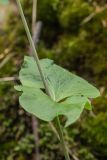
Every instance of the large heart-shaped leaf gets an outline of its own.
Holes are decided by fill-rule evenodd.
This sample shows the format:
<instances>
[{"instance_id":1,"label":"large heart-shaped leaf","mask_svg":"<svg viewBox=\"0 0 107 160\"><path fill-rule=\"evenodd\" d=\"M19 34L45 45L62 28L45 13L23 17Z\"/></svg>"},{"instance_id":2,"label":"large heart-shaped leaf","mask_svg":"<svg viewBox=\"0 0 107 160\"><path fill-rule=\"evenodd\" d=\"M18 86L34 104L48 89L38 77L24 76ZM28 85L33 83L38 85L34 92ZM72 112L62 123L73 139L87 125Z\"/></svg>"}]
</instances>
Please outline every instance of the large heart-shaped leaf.
<instances>
[{"instance_id":1,"label":"large heart-shaped leaf","mask_svg":"<svg viewBox=\"0 0 107 160\"><path fill-rule=\"evenodd\" d=\"M24 64L21 69L19 77L21 81L22 85L23 86L17 87L16 88L16 89L23 92L23 93L20 98L20 102L22 106L23 106L25 110L35 115L39 118L46 121L52 121L56 116L60 115L64 115L67 117L67 121L66 126L70 125L71 124L77 120L82 112L85 106L89 109L91 105L90 106L90 102L88 98L95 98L100 95L98 90L86 81L79 77L62 68L57 65L54 64L52 60L46 59L44 59L40 61L45 77L47 80L48 86L52 96L51 98L46 95L41 89L44 89L43 83L37 67L36 63L33 58L29 57L25 57Z\"/></svg>"},{"instance_id":2,"label":"large heart-shaped leaf","mask_svg":"<svg viewBox=\"0 0 107 160\"><path fill-rule=\"evenodd\" d=\"M40 61L42 67L46 78L47 78L48 84L53 95L54 100L58 102L60 100L70 96L76 95L81 95L85 96L89 98L95 98L99 96L100 95L98 90L93 86L90 84L85 80L73 74L61 67L53 63L53 60L45 59L44 59ZM44 86L39 72L35 61L32 57L28 57L26 56L24 60L24 63L20 72L19 78L20 78L22 85L39 88L44 88Z\"/></svg>"}]
</instances>

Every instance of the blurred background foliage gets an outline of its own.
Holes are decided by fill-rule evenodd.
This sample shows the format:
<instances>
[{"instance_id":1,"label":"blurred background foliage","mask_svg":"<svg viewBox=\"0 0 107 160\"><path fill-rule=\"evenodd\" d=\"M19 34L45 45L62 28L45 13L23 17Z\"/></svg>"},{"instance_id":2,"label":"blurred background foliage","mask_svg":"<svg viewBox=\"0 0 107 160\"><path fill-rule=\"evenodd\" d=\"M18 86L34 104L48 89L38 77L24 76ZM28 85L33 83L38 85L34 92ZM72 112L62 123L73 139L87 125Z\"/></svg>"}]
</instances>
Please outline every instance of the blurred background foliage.
<instances>
[{"instance_id":1,"label":"blurred background foliage","mask_svg":"<svg viewBox=\"0 0 107 160\"><path fill-rule=\"evenodd\" d=\"M100 89L102 96L94 101L92 102L94 107L92 113L84 111L83 115L78 122L70 126L65 132L65 138L68 145L72 160L107 160L107 4L106 0L56 0L42 0L38 2L38 20L42 21L43 26L39 43L37 48L40 58L48 57L55 60L56 63L83 77L95 85ZM26 160L33 159L34 147L34 138L31 125L31 116L23 111L18 102L18 96L13 86L17 82L6 82L0 81L0 160ZM6 17L3 21L3 25L0 28L0 77L17 77L24 55L28 54L29 49L29 45L15 2L11 0L8 9ZM40 138L39 143L41 158L43 160L54 160L57 156L57 160L63 160L64 158L61 153L59 144L57 138L55 137L48 124L39 121L39 136ZM21 0L30 29L31 29L32 0Z\"/></svg>"}]
</instances>

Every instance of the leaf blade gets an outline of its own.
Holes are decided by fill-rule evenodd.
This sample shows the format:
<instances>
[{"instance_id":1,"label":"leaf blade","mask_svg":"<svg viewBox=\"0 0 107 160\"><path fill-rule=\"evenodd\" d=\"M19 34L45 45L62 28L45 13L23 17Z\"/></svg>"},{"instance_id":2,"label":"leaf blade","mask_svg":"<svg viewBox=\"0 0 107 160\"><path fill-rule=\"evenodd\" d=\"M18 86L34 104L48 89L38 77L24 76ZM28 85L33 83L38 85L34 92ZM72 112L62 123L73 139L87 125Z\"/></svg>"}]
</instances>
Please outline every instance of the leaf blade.
<instances>
[{"instance_id":1,"label":"leaf blade","mask_svg":"<svg viewBox=\"0 0 107 160\"><path fill-rule=\"evenodd\" d=\"M43 83L37 67L36 63L32 57L28 57L26 56L24 60L24 64L21 69L19 76L22 86L15 86L16 90L21 91L23 92L20 98L19 97L20 103L26 111L32 114L45 121L52 121L55 117L59 115L63 115L67 117L66 127L71 124L75 122L80 116L84 108L91 110L91 103L88 98L95 98L100 95L99 91L85 80L73 74L61 67L53 63L53 61L48 59L44 59L40 61L44 74L47 81L50 92L52 96L51 98L46 95L41 89L44 89Z\"/></svg>"},{"instance_id":2,"label":"leaf blade","mask_svg":"<svg viewBox=\"0 0 107 160\"><path fill-rule=\"evenodd\" d=\"M19 99L20 103L26 111L45 121L52 121L56 116L60 115L64 115L68 119L66 125L67 126L73 123L78 119L84 108L84 106L87 101L87 99L85 97L79 101L75 102L72 100L75 99L75 101L77 97L71 97L62 103L57 103L55 102L49 97L44 93L41 90L37 89L36 90L29 87L23 86L21 87L20 85L20 90L24 91L23 92Z\"/></svg>"}]
</instances>

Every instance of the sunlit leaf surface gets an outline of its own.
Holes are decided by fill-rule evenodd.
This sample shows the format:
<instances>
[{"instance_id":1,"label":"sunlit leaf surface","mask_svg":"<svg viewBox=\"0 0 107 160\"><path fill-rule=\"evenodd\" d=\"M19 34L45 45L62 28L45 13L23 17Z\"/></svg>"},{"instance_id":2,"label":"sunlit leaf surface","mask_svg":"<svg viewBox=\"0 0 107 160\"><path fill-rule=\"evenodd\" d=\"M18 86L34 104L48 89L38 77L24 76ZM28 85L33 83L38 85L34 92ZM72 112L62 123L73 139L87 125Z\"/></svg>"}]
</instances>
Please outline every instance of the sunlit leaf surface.
<instances>
[{"instance_id":1,"label":"sunlit leaf surface","mask_svg":"<svg viewBox=\"0 0 107 160\"><path fill-rule=\"evenodd\" d=\"M23 92L20 98L20 103L25 110L33 114L39 118L45 121L52 121L55 117L59 115L63 115L66 116L67 120L66 125L67 126L71 124L77 120L80 116L84 108L88 109L89 111L91 108L91 104L89 100L89 98L95 98L99 96L100 95L99 91L85 80L73 74L59 66L53 63L53 61L48 59L44 59L40 61L42 67L44 72L44 74L48 84L52 98L46 95L43 91L44 87L37 67L36 63L33 58L29 57L25 57L24 62L24 63L20 72L19 77L22 84L22 86L20 86L14 87L18 90Z\"/></svg>"}]
</instances>

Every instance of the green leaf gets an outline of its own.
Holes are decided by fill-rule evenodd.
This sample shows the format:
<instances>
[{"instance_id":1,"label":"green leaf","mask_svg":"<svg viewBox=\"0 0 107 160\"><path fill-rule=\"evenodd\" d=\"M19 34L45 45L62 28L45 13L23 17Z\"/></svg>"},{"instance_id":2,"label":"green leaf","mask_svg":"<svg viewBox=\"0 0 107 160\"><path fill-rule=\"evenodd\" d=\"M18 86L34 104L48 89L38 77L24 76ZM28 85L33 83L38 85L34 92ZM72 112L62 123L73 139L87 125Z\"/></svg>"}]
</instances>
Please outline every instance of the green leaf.
<instances>
[{"instance_id":1,"label":"green leaf","mask_svg":"<svg viewBox=\"0 0 107 160\"><path fill-rule=\"evenodd\" d=\"M95 98L100 95L99 91L93 86L86 81L79 77L62 68L57 65L54 64L52 60L46 59L41 60L40 62L44 72L52 97L52 99L45 94L41 89L45 89L44 88L36 63L33 58L29 57L25 57L24 64L20 72L19 77L22 84L22 86L19 86L15 87L18 91L22 91L23 93L20 98L20 104L22 105L25 110L33 114L39 118L45 121L52 121L56 116L61 115L65 115L67 118L66 126L70 125L71 124L77 120L80 116L84 108L91 110L91 104L88 98Z\"/></svg>"},{"instance_id":2,"label":"green leaf","mask_svg":"<svg viewBox=\"0 0 107 160\"><path fill-rule=\"evenodd\" d=\"M22 86L21 85L19 91L23 91L23 93L19 99L20 103L26 111L32 114L37 116L39 118L45 121L52 121L56 116L61 115L65 115L67 117L67 121L66 126L70 125L71 124L77 120L82 112L84 108L84 106L87 102L87 98L78 96L79 97L74 97L68 98L63 102L59 103L55 102L49 97L44 93L41 90L33 88ZM78 100L78 101L75 100L79 99ZM20 87L16 88L17 89Z\"/></svg>"},{"instance_id":3,"label":"green leaf","mask_svg":"<svg viewBox=\"0 0 107 160\"><path fill-rule=\"evenodd\" d=\"M22 84L23 85L32 87L37 88L44 88L44 87L40 74L38 70L37 65L34 59L30 57L25 56L23 65L22 66L21 70L19 74L19 78ZM42 60L41 61L41 66L44 70L44 72L48 72L46 71L49 70L50 66L54 63L53 62L52 60L44 59Z\"/></svg>"},{"instance_id":4,"label":"green leaf","mask_svg":"<svg viewBox=\"0 0 107 160\"><path fill-rule=\"evenodd\" d=\"M85 109L89 110L93 110L91 109L93 108L90 101L87 101L86 105L85 103Z\"/></svg>"},{"instance_id":5,"label":"green leaf","mask_svg":"<svg viewBox=\"0 0 107 160\"><path fill-rule=\"evenodd\" d=\"M85 96L89 98L95 98L99 96L100 95L99 91L85 80L73 74L59 66L54 64L52 60L46 59L44 59L40 61L41 63L41 67L42 67L48 82L48 84L53 95L53 99L58 102L60 100L70 96L77 95L75 96L80 95ZM20 72L20 76L19 77L21 81L22 85L38 88L44 88L44 86L35 61L33 58L25 56L24 63Z\"/></svg>"},{"instance_id":6,"label":"green leaf","mask_svg":"<svg viewBox=\"0 0 107 160\"><path fill-rule=\"evenodd\" d=\"M76 121L80 116L83 111L84 108L87 103L89 103L89 102L88 98L87 98L83 96L73 96L68 98L62 103L66 105L69 104L69 108L72 104L72 110L70 107L70 110L67 114L67 121L65 126L67 127L68 126Z\"/></svg>"},{"instance_id":7,"label":"green leaf","mask_svg":"<svg viewBox=\"0 0 107 160\"><path fill-rule=\"evenodd\" d=\"M0 4L7 5L9 1L10 0L0 0Z\"/></svg>"},{"instance_id":8,"label":"green leaf","mask_svg":"<svg viewBox=\"0 0 107 160\"><path fill-rule=\"evenodd\" d=\"M70 96L79 96L77 95L85 96L89 98L95 98L99 96L100 94L98 90L93 86L90 84L85 80L77 76L62 68L61 67L54 64L53 65L48 72L49 72L47 78L50 84L52 92L54 93L54 98L57 102L60 101L60 100Z\"/></svg>"}]
</instances>

